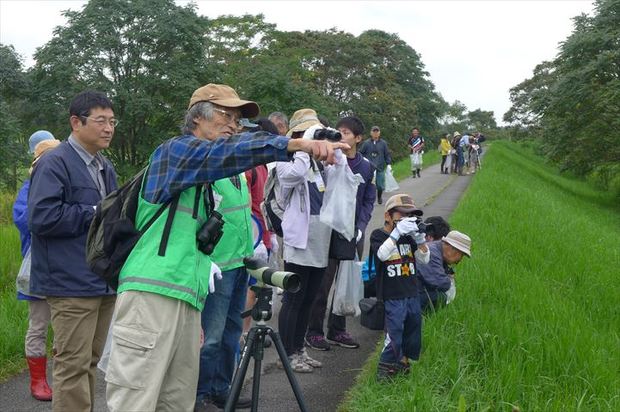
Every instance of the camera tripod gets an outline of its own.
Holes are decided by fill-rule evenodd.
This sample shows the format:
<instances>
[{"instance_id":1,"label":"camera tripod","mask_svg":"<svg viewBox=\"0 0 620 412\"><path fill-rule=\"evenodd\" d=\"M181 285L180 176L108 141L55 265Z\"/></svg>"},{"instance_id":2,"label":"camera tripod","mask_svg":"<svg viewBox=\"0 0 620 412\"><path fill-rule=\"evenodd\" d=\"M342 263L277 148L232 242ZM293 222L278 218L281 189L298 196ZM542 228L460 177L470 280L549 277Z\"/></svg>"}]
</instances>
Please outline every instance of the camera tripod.
<instances>
[{"instance_id":1,"label":"camera tripod","mask_svg":"<svg viewBox=\"0 0 620 412\"><path fill-rule=\"evenodd\" d=\"M255 360L254 366L252 388L252 400L251 411L256 412L258 408L258 400L261 372L261 365L264 355L264 343L266 334L271 337L300 409L303 412L307 412L301 390L292 370L284 347L279 334L265 323L272 315L272 289L263 285L252 287L257 295L257 301L252 309L241 314L242 318L251 316L257 323L249 330L239 365L235 373L231 386L231 391L224 408L224 412L232 412L238 400L251 357Z\"/></svg>"}]
</instances>

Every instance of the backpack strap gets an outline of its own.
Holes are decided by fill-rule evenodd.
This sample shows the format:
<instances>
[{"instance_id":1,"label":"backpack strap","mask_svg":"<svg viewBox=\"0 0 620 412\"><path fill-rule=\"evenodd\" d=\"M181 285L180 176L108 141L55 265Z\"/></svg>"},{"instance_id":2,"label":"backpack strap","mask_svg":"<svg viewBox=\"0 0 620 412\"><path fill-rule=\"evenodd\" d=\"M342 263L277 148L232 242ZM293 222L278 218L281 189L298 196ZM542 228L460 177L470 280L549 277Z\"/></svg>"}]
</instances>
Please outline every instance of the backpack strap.
<instances>
[{"instance_id":1,"label":"backpack strap","mask_svg":"<svg viewBox=\"0 0 620 412\"><path fill-rule=\"evenodd\" d=\"M165 256L165 253L170 235L171 228L180 198L180 194L173 196L170 202L170 207L168 215L165 224L160 243L158 254L160 256ZM163 211L164 207L163 205L157 212Z\"/></svg>"}]
</instances>

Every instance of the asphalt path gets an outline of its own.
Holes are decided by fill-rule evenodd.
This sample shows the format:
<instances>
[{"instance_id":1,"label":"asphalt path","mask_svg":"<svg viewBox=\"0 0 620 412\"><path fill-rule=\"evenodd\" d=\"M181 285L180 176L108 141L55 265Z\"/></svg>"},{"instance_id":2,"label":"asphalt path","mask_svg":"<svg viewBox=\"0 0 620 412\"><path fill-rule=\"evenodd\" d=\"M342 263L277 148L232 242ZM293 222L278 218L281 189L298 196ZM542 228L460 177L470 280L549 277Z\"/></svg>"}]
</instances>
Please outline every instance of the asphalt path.
<instances>
[{"instance_id":1,"label":"asphalt path","mask_svg":"<svg viewBox=\"0 0 620 412\"><path fill-rule=\"evenodd\" d=\"M360 325L359 318L347 318L347 328L352 336L360 342L361 347L357 349L348 349L332 346L331 350L322 352L309 349L309 355L323 363L323 367L307 374L294 374L299 384L308 410L313 411L335 411L349 389L354 383L356 377L382 337L382 332L368 330ZM440 174L438 165L433 165L422 170L420 178L408 178L401 181L399 190L391 193L385 193L383 197L384 204L391 194L406 193L410 194L419 208L423 209L425 217L438 215L448 219L471 180L472 176L460 176ZM273 347L265 350L260 381L259 402L259 410L275 412L286 412L300 410L284 371L276 367L277 353ZM36 412L51 411L51 403L35 401L30 395L28 375L26 371L0 385L0 411L15 412L21 411ZM99 373L97 379L94 412L107 412L105 404L105 385L103 373ZM366 237L375 229L383 225L384 205L376 204L371 221L368 226ZM242 396L250 396L251 392L254 359L246 375L244 390ZM274 294L274 317L267 323L277 330L277 313L280 306L280 296ZM49 382L51 382L51 360L48 368ZM368 250L368 242L366 242L365 255ZM219 410L212 405L213 412Z\"/></svg>"}]
</instances>

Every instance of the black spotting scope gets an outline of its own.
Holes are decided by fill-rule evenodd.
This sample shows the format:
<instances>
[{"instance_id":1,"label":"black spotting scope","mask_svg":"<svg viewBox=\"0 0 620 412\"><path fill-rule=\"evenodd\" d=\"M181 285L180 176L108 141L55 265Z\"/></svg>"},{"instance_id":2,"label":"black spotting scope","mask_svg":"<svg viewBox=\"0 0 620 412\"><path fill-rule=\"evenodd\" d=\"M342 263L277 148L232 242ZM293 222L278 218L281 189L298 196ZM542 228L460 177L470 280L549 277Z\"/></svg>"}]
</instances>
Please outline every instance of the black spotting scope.
<instances>
[{"instance_id":1,"label":"black spotting scope","mask_svg":"<svg viewBox=\"0 0 620 412\"><path fill-rule=\"evenodd\" d=\"M244 264L249 274L257 280L257 281L267 285L279 287L289 292L294 293L300 290L301 281L299 275L293 272L277 271L269 267L267 263L257 258L251 257L246 257L244 260Z\"/></svg>"}]
</instances>

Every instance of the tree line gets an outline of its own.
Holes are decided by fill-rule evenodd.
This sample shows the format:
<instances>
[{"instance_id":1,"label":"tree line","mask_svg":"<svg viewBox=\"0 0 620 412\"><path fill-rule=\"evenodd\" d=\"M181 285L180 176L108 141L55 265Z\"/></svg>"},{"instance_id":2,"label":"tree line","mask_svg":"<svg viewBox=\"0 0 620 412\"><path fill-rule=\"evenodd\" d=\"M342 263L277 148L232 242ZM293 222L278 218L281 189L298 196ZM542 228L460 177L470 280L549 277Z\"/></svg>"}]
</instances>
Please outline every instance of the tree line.
<instances>
[{"instance_id":1,"label":"tree line","mask_svg":"<svg viewBox=\"0 0 620 412\"><path fill-rule=\"evenodd\" d=\"M539 143L542 153L561 168L580 176L587 176L603 188L611 190L620 195L620 0L596 0L593 16L581 15L574 18L574 29L571 35L560 44L559 52L554 60L541 62L534 70L532 77L523 81L510 90L512 106L503 119L512 125L513 136L521 138L533 138Z\"/></svg>"},{"instance_id":2,"label":"tree line","mask_svg":"<svg viewBox=\"0 0 620 412\"><path fill-rule=\"evenodd\" d=\"M108 154L122 177L127 177L147 162L149 154L162 141L179 133L179 125L191 94L198 87L207 83L225 83L235 88L242 97L259 102L263 115L277 110L289 114L302 107L311 107L331 121L351 113L361 118L368 127L376 123L398 159L406 154L404 139L416 125L435 145L441 133L468 129L488 132L496 127L493 111L469 110L460 102L447 103L431 82L419 53L396 35L377 30L368 30L357 36L338 30L291 32L279 31L261 15L226 16L210 19L196 14L196 5L178 6L171 0L92 0L79 11L66 11L67 25L55 28L52 39L36 50L34 66L26 70L12 45L0 45L0 153L2 157L0 186L14 190L23 174L23 166L28 160L26 140L33 131L44 128L63 140L68 134L68 105L73 95L87 88L105 91L114 102L116 116L120 121Z\"/></svg>"}]
</instances>

